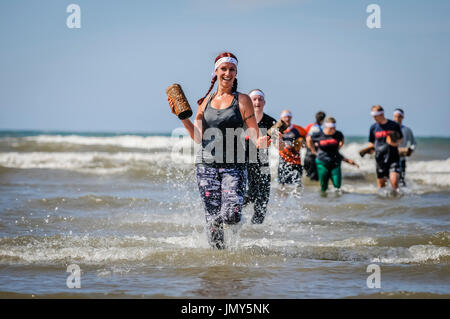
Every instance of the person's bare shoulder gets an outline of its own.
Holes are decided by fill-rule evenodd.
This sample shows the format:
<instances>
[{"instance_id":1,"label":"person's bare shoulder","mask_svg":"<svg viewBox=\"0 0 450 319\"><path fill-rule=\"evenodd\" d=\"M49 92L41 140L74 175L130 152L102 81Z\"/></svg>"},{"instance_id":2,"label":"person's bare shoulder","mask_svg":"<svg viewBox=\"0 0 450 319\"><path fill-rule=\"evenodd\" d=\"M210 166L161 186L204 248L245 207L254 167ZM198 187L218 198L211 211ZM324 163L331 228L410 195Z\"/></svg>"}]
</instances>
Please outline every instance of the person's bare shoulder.
<instances>
[{"instance_id":1,"label":"person's bare shoulder","mask_svg":"<svg viewBox=\"0 0 450 319\"><path fill-rule=\"evenodd\" d=\"M239 103L249 104L248 103L252 104L252 102L249 96L246 94L238 92L238 95Z\"/></svg>"}]
</instances>

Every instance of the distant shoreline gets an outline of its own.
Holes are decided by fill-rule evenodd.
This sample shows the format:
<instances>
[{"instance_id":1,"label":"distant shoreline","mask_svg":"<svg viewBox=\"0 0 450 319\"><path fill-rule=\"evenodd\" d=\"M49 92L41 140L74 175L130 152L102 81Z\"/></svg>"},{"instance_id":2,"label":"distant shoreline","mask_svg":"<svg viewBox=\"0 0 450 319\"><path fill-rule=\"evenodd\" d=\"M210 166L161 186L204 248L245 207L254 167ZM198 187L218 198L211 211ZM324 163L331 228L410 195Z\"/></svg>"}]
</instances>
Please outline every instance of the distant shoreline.
<instances>
[{"instance_id":1,"label":"distant shoreline","mask_svg":"<svg viewBox=\"0 0 450 319\"><path fill-rule=\"evenodd\" d=\"M67 130L39 130L27 129L23 130L19 129L0 129L0 137L23 137L27 136L48 135L61 135L65 136L70 135L89 136L104 137L108 137L129 135L142 136L171 136L171 132L157 132L135 131L89 131ZM420 139L450 139L450 134L449 136L429 135L417 135L416 137ZM366 135L346 134L347 137L352 138L366 138Z\"/></svg>"}]
</instances>

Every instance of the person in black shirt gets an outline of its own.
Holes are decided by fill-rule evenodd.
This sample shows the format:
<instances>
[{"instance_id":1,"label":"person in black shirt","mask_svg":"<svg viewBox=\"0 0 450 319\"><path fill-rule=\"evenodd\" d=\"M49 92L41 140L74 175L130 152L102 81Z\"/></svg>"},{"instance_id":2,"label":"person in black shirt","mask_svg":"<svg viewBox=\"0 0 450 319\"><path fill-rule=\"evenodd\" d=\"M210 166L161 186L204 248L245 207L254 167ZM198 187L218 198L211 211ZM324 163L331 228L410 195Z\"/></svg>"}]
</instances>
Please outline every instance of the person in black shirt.
<instances>
[{"instance_id":1,"label":"person in black shirt","mask_svg":"<svg viewBox=\"0 0 450 319\"><path fill-rule=\"evenodd\" d=\"M244 200L244 206L250 203L254 203L254 214L251 220L253 224L259 224L263 223L267 210L267 206L270 194L270 186L271 178L268 156L268 149L261 149L257 150L255 146L247 139L247 152L246 152L248 164L247 169L247 188ZM248 94L252 101L255 113L256 120L262 134L271 128L276 122L276 120L263 112L265 104L265 97L263 91L256 89L249 92Z\"/></svg>"},{"instance_id":2,"label":"person in black shirt","mask_svg":"<svg viewBox=\"0 0 450 319\"><path fill-rule=\"evenodd\" d=\"M412 155L417 145L413 132L410 128L403 125L403 121L405 114L403 110L399 108L395 108L393 116L393 120L400 125L402 131L403 137L403 142L399 146L398 151L399 149L401 168L400 179L400 183L404 188L406 185L405 181L406 167L406 158Z\"/></svg>"},{"instance_id":3,"label":"person in black shirt","mask_svg":"<svg viewBox=\"0 0 450 319\"><path fill-rule=\"evenodd\" d=\"M401 127L395 122L384 117L384 109L379 105L374 105L371 110L371 114L376 122L370 127L369 138L369 147L374 147L375 151L377 181L379 189L385 187L387 178L389 178L393 189L398 189L399 185L399 178L401 171L400 159L398 149L398 147L403 138Z\"/></svg>"},{"instance_id":4,"label":"person in black shirt","mask_svg":"<svg viewBox=\"0 0 450 319\"><path fill-rule=\"evenodd\" d=\"M304 168L307 175L311 181L319 181L318 177L316 165L315 161L316 157L308 147L304 159ZM322 111L320 111L315 114L316 122L308 124L305 128L308 136L310 136L318 132L322 132L322 125L326 116L326 114Z\"/></svg>"},{"instance_id":5,"label":"person in black shirt","mask_svg":"<svg viewBox=\"0 0 450 319\"><path fill-rule=\"evenodd\" d=\"M339 149L344 145L344 136L341 132L336 130L336 120L332 117L328 117L325 121L325 126L322 131L319 131L307 137L307 146L316 157L315 161L322 193L327 191L329 178L336 189L340 189L342 183L341 162L344 161L352 165L358 166L354 161L347 159L339 153Z\"/></svg>"}]
</instances>

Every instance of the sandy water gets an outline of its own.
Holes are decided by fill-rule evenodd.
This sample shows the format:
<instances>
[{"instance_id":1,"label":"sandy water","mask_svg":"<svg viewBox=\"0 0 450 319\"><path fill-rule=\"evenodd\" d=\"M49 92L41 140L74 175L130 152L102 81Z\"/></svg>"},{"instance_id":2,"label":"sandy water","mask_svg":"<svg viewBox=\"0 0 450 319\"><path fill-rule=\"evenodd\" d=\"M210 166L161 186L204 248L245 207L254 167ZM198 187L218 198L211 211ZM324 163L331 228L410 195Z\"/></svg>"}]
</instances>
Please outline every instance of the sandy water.
<instances>
[{"instance_id":1,"label":"sandy water","mask_svg":"<svg viewBox=\"0 0 450 319\"><path fill-rule=\"evenodd\" d=\"M271 151L272 186L269 213L263 225L250 225L252 207L244 208L244 220L237 229L227 228L226 234L229 250L216 251L209 248L204 229L204 214L195 180L193 165L188 162L183 154L173 155L174 145L187 145L187 141L164 136L128 134L53 133L35 132L1 132L0 137L0 298L25 297L122 297L278 298L405 297L450 297L450 139L419 139L419 149L408 163L407 186L398 197L388 191L378 192L375 186L374 160L367 157L362 160L356 152L365 144L363 138L349 138L342 152L362 165L359 170L343 163L344 183L342 195L330 191L326 198L320 196L318 184L305 181L304 189L281 188L276 181L276 151ZM381 267L381 289L369 289L366 284L367 268L372 263ZM77 264L81 269L81 289L69 289L66 284L69 264Z\"/></svg>"}]
</instances>

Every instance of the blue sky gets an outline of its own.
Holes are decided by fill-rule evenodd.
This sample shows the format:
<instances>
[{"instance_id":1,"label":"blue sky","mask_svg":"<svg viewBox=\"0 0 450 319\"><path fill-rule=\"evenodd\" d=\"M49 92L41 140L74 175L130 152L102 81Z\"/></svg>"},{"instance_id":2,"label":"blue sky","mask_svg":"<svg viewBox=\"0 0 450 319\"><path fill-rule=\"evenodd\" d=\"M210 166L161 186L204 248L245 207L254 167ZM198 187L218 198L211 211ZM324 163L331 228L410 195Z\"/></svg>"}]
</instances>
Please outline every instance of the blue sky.
<instances>
[{"instance_id":1,"label":"blue sky","mask_svg":"<svg viewBox=\"0 0 450 319\"><path fill-rule=\"evenodd\" d=\"M239 59L238 76L240 92L246 92L256 87L265 91L267 99L266 112L277 118L282 109L292 109L296 124L305 125L312 121L316 111L320 109L337 118L339 128L347 135L366 135L372 121L369 114L371 104L382 104L390 116L395 107L402 107L406 113L405 123L419 135L450 135L448 121L450 117L450 18L450 1L442 0L425 1L411 0L382 1L340 0L247 0L215 1L207 0L173 1L75 0L71 1L53 0L40 1L4 0L0 2L0 129L43 129L48 130L169 132L182 124L170 113L165 94L165 88L173 82L181 83L192 105L196 109L195 101L208 89L215 56L224 50L233 52ZM66 6L76 2L81 8L81 29L69 29L66 25ZM366 7L374 2L381 7L381 29L368 29Z\"/></svg>"}]
</instances>

